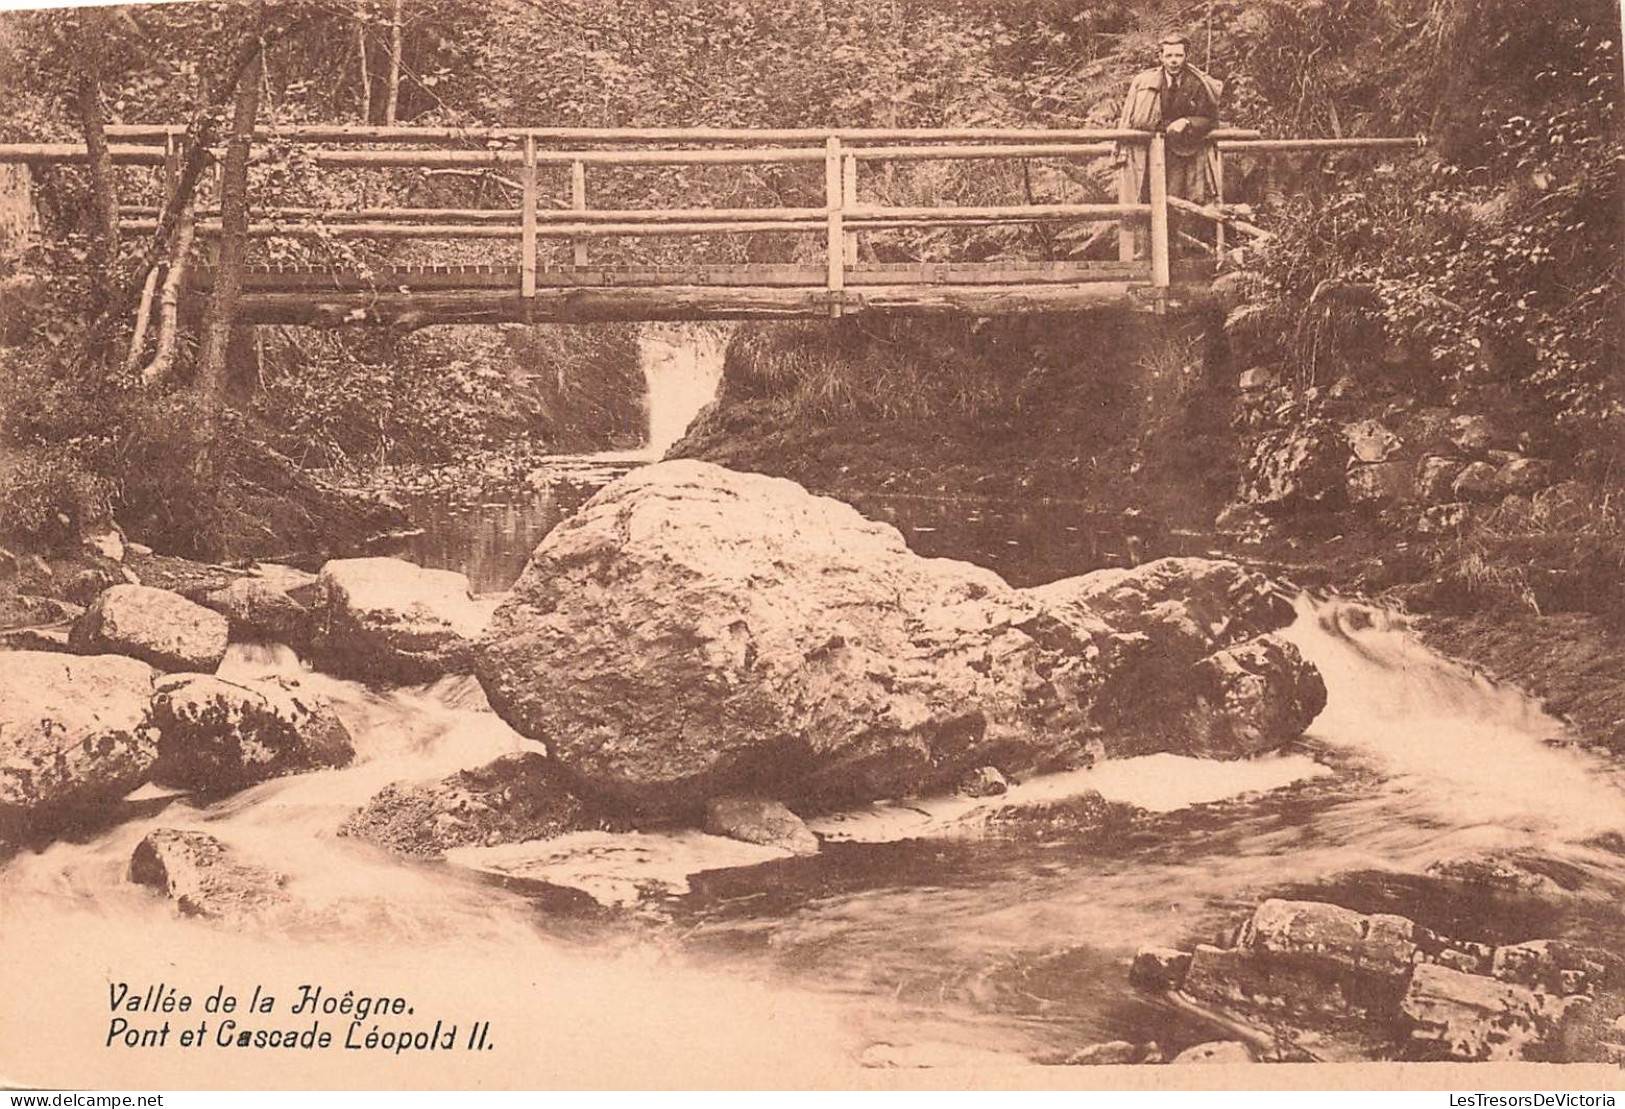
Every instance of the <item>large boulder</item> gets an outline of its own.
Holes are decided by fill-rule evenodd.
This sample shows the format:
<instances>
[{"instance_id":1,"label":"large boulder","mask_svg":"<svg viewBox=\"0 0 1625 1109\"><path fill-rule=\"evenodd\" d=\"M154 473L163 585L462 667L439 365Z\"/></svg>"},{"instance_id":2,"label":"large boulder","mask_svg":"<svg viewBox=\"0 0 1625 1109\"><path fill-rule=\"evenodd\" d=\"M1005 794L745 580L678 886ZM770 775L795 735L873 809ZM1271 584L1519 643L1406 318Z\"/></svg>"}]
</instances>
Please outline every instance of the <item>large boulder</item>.
<instances>
[{"instance_id":1,"label":"large boulder","mask_svg":"<svg viewBox=\"0 0 1625 1109\"><path fill-rule=\"evenodd\" d=\"M1195 664L1181 688L1181 694L1194 700L1182 720L1187 753L1224 757L1255 754L1275 748L1306 730L1327 704L1327 691L1318 669L1305 661L1293 643L1269 634L1217 652Z\"/></svg>"},{"instance_id":2,"label":"large boulder","mask_svg":"<svg viewBox=\"0 0 1625 1109\"><path fill-rule=\"evenodd\" d=\"M493 708L519 732L545 743L585 789L644 812L699 812L707 798L731 794L778 797L799 807L947 789L981 766L1009 774L1085 763L1128 705L1143 714L1141 678L1184 680L1202 659L1290 621L1291 611L1264 579L1227 563L1171 559L1023 591L978 566L912 554L897 531L786 481L684 460L645 468L609 486L543 541L481 642L476 668ZM1199 692L1195 683L1160 694L1175 714L1191 708Z\"/></svg>"},{"instance_id":3,"label":"large boulder","mask_svg":"<svg viewBox=\"0 0 1625 1109\"><path fill-rule=\"evenodd\" d=\"M1130 569L1103 570L1024 591L1070 623L1102 619L1118 637L1105 684L1094 709L1094 719L1120 740L1134 736L1139 748L1222 757L1249 755L1277 747L1302 733L1325 706L1326 692L1318 671L1289 643L1271 634L1294 621L1294 607L1271 581L1232 562L1190 558L1165 558Z\"/></svg>"},{"instance_id":4,"label":"large boulder","mask_svg":"<svg viewBox=\"0 0 1625 1109\"><path fill-rule=\"evenodd\" d=\"M713 799L706 809L705 829L709 834L725 836L750 843L782 848L798 855L813 855L819 852L819 841L802 820L780 802L754 798L726 797Z\"/></svg>"},{"instance_id":5,"label":"large boulder","mask_svg":"<svg viewBox=\"0 0 1625 1109\"><path fill-rule=\"evenodd\" d=\"M74 625L71 641L75 649L85 654L120 654L139 659L163 671L213 673L225 656L229 635L228 619L171 591L126 583L103 591Z\"/></svg>"},{"instance_id":6,"label":"large boulder","mask_svg":"<svg viewBox=\"0 0 1625 1109\"><path fill-rule=\"evenodd\" d=\"M150 887L175 902L181 915L220 919L252 918L290 902L282 888L287 878L264 867L239 859L233 850L213 836L197 831L158 828L147 835L134 849L129 869L129 881Z\"/></svg>"},{"instance_id":7,"label":"large boulder","mask_svg":"<svg viewBox=\"0 0 1625 1109\"><path fill-rule=\"evenodd\" d=\"M1403 445L1402 440L1387 429L1380 421L1368 418L1344 425L1342 430L1351 454L1356 461L1367 464L1383 462L1398 451Z\"/></svg>"},{"instance_id":8,"label":"large boulder","mask_svg":"<svg viewBox=\"0 0 1625 1109\"><path fill-rule=\"evenodd\" d=\"M1495 479L1498 489L1506 493L1529 493L1552 485L1554 466L1550 460L1516 457L1507 461L1498 469Z\"/></svg>"},{"instance_id":9,"label":"large boulder","mask_svg":"<svg viewBox=\"0 0 1625 1109\"><path fill-rule=\"evenodd\" d=\"M1425 407L1406 414L1398 426L1398 433L1407 456L1419 457L1429 453L1441 454L1453 452L1457 447L1453 440L1455 415L1450 409L1441 407Z\"/></svg>"},{"instance_id":10,"label":"large boulder","mask_svg":"<svg viewBox=\"0 0 1625 1109\"><path fill-rule=\"evenodd\" d=\"M1465 467L1455 478L1451 487L1451 494L1454 499L1460 501L1485 501L1497 499L1501 494L1497 481L1498 470L1493 464L1485 462L1473 462Z\"/></svg>"},{"instance_id":11,"label":"large boulder","mask_svg":"<svg viewBox=\"0 0 1625 1109\"><path fill-rule=\"evenodd\" d=\"M1468 464L1464 461L1447 456L1429 455L1421 459L1417 466L1416 475L1417 494L1422 501L1429 504L1437 504L1451 501L1454 497L1453 484Z\"/></svg>"},{"instance_id":12,"label":"large boulder","mask_svg":"<svg viewBox=\"0 0 1625 1109\"><path fill-rule=\"evenodd\" d=\"M1294 606L1268 578L1232 562L1194 558L1164 558L1129 569L1104 569L1024 591L1026 595L1073 622L1102 621L1114 632L1145 636L1149 653L1172 667L1185 667L1220 649L1289 626L1295 618Z\"/></svg>"},{"instance_id":13,"label":"large boulder","mask_svg":"<svg viewBox=\"0 0 1625 1109\"><path fill-rule=\"evenodd\" d=\"M1154 990L1180 989L1192 963L1192 954L1177 949L1154 946L1142 946L1135 955L1129 973L1130 983L1143 989Z\"/></svg>"},{"instance_id":14,"label":"large boulder","mask_svg":"<svg viewBox=\"0 0 1625 1109\"><path fill-rule=\"evenodd\" d=\"M1323 968L1356 971L1389 980L1404 980L1419 952L1417 925L1407 918L1390 914L1365 915L1331 903L1270 899L1260 904L1238 938L1238 947L1278 960L1297 961Z\"/></svg>"},{"instance_id":15,"label":"large boulder","mask_svg":"<svg viewBox=\"0 0 1625 1109\"><path fill-rule=\"evenodd\" d=\"M1261 903L1239 932L1234 948L1197 945L1182 987L1194 997L1253 1010L1283 1012L1311 1021L1386 1018L1395 1012L1415 961L1435 956L1447 945L1406 918L1387 914L1364 914L1330 903L1273 899Z\"/></svg>"},{"instance_id":16,"label":"large boulder","mask_svg":"<svg viewBox=\"0 0 1625 1109\"><path fill-rule=\"evenodd\" d=\"M1625 958L1600 949L1555 940L1537 940L1501 946L1493 952L1490 974L1497 979L1561 996L1617 989L1625 985Z\"/></svg>"},{"instance_id":17,"label":"large boulder","mask_svg":"<svg viewBox=\"0 0 1625 1109\"><path fill-rule=\"evenodd\" d=\"M1345 463L1349 455L1347 440L1326 422L1312 420L1261 436L1243 461L1238 501L1275 515L1333 505L1343 493Z\"/></svg>"},{"instance_id":18,"label":"large boulder","mask_svg":"<svg viewBox=\"0 0 1625 1109\"><path fill-rule=\"evenodd\" d=\"M278 677L228 681L208 675L178 675L159 681L152 703L150 722L160 731L155 779L165 784L212 792L233 791L271 778L313 769L347 765L354 756L350 734L325 698L300 686L297 681Z\"/></svg>"},{"instance_id":19,"label":"large boulder","mask_svg":"<svg viewBox=\"0 0 1625 1109\"><path fill-rule=\"evenodd\" d=\"M497 845L552 838L570 832L596 829L605 826L569 787L557 763L534 751L509 754L479 768L461 771L437 782L395 783L385 787L341 826L340 834L371 842L403 854L434 857L459 847Z\"/></svg>"},{"instance_id":20,"label":"large boulder","mask_svg":"<svg viewBox=\"0 0 1625 1109\"><path fill-rule=\"evenodd\" d=\"M1420 1058L1466 1061L1514 1061L1540 1057L1542 1047L1559 1039L1569 999L1538 993L1524 986L1431 963L1416 966L1401 1004L1401 1011L1409 1023L1410 1052Z\"/></svg>"},{"instance_id":21,"label":"large boulder","mask_svg":"<svg viewBox=\"0 0 1625 1109\"><path fill-rule=\"evenodd\" d=\"M283 643L296 648L303 648L309 643L313 629L313 616L310 609L292 598L282 589L260 578L243 578L203 595L202 604L227 618L233 638L241 640L265 640Z\"/></svg>"},{"instance_id":22,"label":"large boulder","mask_svg":"<svg viewBox=\"0 0 1625 1109\"><path fill-rule=\"evenodd\" d=\"M1395 460L1351 466L1347 473L1347 497L1352 504L1373 508L1392 503L1413 500L1416 493L1415 466L1409 460Z\"/></svg>"},{"instance_id":23,"label":"large boulder","mask_svg":"<svg viewBox=\"0 0 1625 1109\"><path fill-rule=\"evenodd\" d=\"M868 521L843 503L811 496L791 482L684 460L647 467L607 487L542 542L481 643L477 671L494 709L521 733L543 741L577 776L618 800L646 810L698 810L709 797L732 793L837 801L889 796L954 782L971 769L992 764L1004 771L1084 759L1088 712L1115 639L1103 623L1060 620L987 569L910 553L896 529Z\"/></svg>"},{"instance_id":24,"label":"large boulder","mask_svg":"<svg viewBox=\"0 0 1625 1109\"><path fill-rule=\"evenodd\" d=\"M120 656L79 657L52 652L10 651L0 658L0 834L69 813L73 810L114 800L147 780L156 755L156 734L146 720L156 672L144 662Z\"/></svg>"},{"instance_id":25,"label":"large boulder","mask_svg":"<svg viewBox=\"0 0 1625 1109\"><path fill-rule=\"evenodd\" d=\"M321 569L316 609L315 655L327 669L366 679L408 683L430 681L450 673L467 673L471 667L474 642L485 626L491 609L472 597L467 577L451 571L426 569L399 559L374 557L330 561Z\"/></svg>"},{"instance_id":26,"label":"large boulder","mask_svg":"<svg viewBox=\"0 0 1625 1109\"><path fill-rule=\"evenodd\" d=\"M1488 416L1481 414L1464 414L1451 418L1449 434L1451 441L1458 450L1471 453L1482 452L1507 443L1510 437Z\"/></svg>"}]
</instances>

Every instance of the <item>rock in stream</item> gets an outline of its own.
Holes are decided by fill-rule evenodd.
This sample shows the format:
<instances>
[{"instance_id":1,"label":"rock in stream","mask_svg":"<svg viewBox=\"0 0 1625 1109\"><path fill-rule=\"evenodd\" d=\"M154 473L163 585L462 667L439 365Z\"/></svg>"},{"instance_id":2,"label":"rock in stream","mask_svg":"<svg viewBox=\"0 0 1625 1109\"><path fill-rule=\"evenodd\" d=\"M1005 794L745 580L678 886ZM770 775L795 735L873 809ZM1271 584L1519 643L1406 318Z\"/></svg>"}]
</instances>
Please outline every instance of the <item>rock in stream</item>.
<instances>
[{"instance_id":1,"label":"rock in stream","mask_svg":"<svg viewBox=\"0 0 1625 1109\"><path fill-rule=\"evenodd\" d=\"M637 814L699 814L707 800L730 793L777 798L790 805L819 807L951 788L982 766L1010 776L1077 766L1114 747L1248 754L1295 738L1325 703L1319 676L1287 643L1256 638L1291 621L1292 613L1265 579L1232 564L1180 558L1019 591L985 568L913 554L896 530L784 480L684 460L646 467L608 486L547 536L480 641L475 668L494 709L519 732L544 743L584 790Z\"/></svg>"}]
</instances>

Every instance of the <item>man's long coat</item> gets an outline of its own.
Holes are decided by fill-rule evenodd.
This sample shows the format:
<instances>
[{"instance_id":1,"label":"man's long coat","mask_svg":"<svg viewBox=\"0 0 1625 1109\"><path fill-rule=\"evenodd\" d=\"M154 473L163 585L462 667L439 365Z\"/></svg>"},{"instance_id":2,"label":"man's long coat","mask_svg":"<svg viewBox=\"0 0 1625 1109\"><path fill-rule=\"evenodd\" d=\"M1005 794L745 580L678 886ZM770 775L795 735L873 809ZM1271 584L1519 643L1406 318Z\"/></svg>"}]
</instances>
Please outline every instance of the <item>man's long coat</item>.
<instances>
[{"instance_id":1,"label":"man's long coat","mask_svg":"<svg viewBox=\"0 0 1625 1109\"><path fill-rule=\"evenodd\" d=\"M1170 193L1202 204L1217 196L1217 152L1206 142L1190 153L1177 153L1171 141L1168 150L1168 176ZM1165 122L1162 118L1162 98L1167 79L1166 72L1161 66L1140 73L1130 83L1118 124L1119 128L1149 131L1163 130ZM1223 84L1195 67L1187 65L1186 70L1195 80L1200 100L1205 102L1207 111L1185 117L1192 120L1189 138L1198 141L1218 123ZM1136 202L1146 195L1147 146L1142 143L1120 143L1119 152L1126 158L1132 191L1129 202Z\"/></svg>"}]
</instances>

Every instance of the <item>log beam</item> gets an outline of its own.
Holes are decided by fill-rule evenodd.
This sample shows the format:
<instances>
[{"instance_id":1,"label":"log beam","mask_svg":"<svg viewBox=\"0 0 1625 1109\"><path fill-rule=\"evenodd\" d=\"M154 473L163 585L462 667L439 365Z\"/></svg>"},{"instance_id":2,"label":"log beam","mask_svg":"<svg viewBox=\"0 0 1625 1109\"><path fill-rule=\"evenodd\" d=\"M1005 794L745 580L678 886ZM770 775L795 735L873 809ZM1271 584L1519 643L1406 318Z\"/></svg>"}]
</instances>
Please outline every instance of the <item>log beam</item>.
<instances>
[{"instance_id":1,"label":"log beam","mask_svg":"<svg viewBox=\"0 0 1625 1109\"><path fill-rule=\"evenodd\" d=\"M1121 281L1049 286L866 286L835 292L820 288L666 286L653 288L538 289L534 298L519 297L518 290L458 290L404 293L245 292L239 307L239 319L245 323L297 325L324 327L362 325L410 328L446 323L559 323L826 318L834 311L934 315L1004 315L1087 310L1148 308L1157 300L1143 283ZM1174 287L1167 299L1174 308L1205 306L1209 298L1205 286Z\"/></svg>"}]
</instances>

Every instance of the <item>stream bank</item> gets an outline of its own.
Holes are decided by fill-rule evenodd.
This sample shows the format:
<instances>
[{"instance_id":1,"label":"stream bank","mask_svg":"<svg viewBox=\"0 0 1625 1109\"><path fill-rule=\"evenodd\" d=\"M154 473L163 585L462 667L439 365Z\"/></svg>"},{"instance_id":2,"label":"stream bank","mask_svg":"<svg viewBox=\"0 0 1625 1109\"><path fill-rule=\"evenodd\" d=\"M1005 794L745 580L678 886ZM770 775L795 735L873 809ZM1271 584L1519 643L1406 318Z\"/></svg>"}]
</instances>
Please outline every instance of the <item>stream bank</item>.
<instances>
[{"instance_id":1,"label":"stream bank","mask_svg":"<svg viewBox=\"0 0 1625 1109\"><path fill-rule=\"evenodd\" d=\"M1304 738L1279 755L1227 763L1168 754L1128 754L1063 774L1020 776L992 799L938 797L812 812L817 855L703 835L693 828L582 829L535 842L491 842L549 826L548 812L500 809L518 781L490 768L542 754L488 709L480 686L463 674L411 686L339 678L284 647L237 642L219 672L232 683L295 682L328 700L354 740L354 764L268 780L229 797L171 795L144 799L124 825L84 841L53 843L12 862L7 877L27 913L61 921L63 883L90 902L117 902L147 936L169 932L168 905L126 882L129 859L217 845L251 885L279 872L281 894L247 898L254 935L313 934L319 947L369 936L477 936L474 974L577 943L590 952L655 949L677 964L767 984L833 1019L841 1034L819 1046L848 1065L909 1067L947 1062L1155 1062L1200 1049L1230 1060L1428 1057L1440 1041L1411 1039L1420 1012L1453 987L1456 1022L1476 998L1510 998L1528 1009L1519 1039L1468 1038L1452 1058L1566 1056L1559 1030L1576 986L1612 994L1612 970L1589 955L1536 968L1527 984L1495 975L1495 954L1538 940L1613 953L1625 948L1616 908L1622 868L1604 813L1619 807L1614 772L1591 753L1546 745L1562 729L1523 700L1427 655L1392 615L1354 602L1305 599L1287 636L1327 681L1329 704ZM1013 583L1038 585L1100 566L1148 561L1165 541L1207 543L1201 533L1127 531L1117 546L1096 541L1122 518L1053 501L1011 508L988 496L967 502L941 493L894 497L869 511L893 517L913 548L995 565ZM1391 979L1376 1004L1339 966L1309 958L1304 978L1261 978L1260 953L1299 934L1266 927L1282 903L1311 902L1312 931L1348 929L1346 913L1383 915L1414 957L1471 981L1428 970L1417 990ZM364 836L334 835L361 811L381 817L374 827L473 835L430 870L376 851ZM1129 982L1141 945L1191 956L1199 977L1176 996ZM491 589L506 589L514 548L531 546L526 523L489 541ZM1341 1013L1303 1012L1307 986L1318 982L1347 1004ZM413 554L425 563L469 558L460 541ZM439 780L450 794L415 794L395 784ZM630 463L578 462L607 480ZM1607 1027L1571 1057L1596 1058ZM1017 539L1007 525L1020 517L1037 529ZM1312 566L1315 551L1300 544L1289 553ZM980 528L943 527L955 514Z\"/></svg>"},{"instance_id":2,"label":"stream bank","mask_svg":"<svg viewBox=\"0 0 1625 1109\"><path fill-rule=\"evenodd\" d=\"M1254 362L1257 344L1228 338L1219 318L1174 323L1100 314L1081 318L967 322L845 321L830 326L748 325L730 347L719 397L670 453L796 479L810 489L863 506L867 498L932 509L931 532L1011 503L1120 532L1117 559L1212 552L1263 568L1305 587L1379 600L1421 617L1416 627L1429 642L1549 701L1591 742L1625 755L1625 673L1617 663L1625 632L1625 501L1599 457L1565 458L1561 433L1492 394L1455 402L1423 387L1425 372L1391 359L1327 384ZM909 537L924 550L934 535Z\"/></svg>"}]
</instances>

